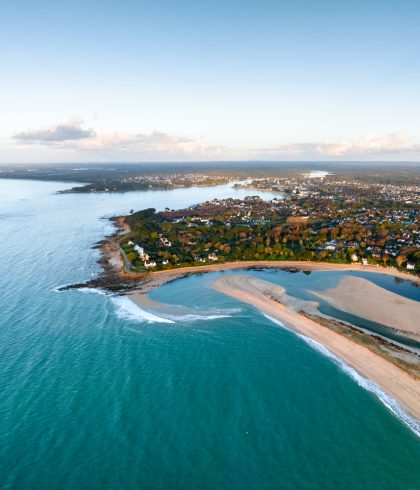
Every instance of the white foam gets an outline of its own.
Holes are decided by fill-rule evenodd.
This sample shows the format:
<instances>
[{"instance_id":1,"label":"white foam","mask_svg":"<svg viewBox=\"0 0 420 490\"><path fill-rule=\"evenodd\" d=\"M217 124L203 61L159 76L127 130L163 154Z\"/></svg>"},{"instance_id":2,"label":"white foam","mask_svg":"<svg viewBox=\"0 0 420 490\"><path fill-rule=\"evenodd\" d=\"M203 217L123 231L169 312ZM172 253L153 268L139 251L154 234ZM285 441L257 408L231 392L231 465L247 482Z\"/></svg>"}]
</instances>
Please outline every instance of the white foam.
<instances>
[{"instance_id":1,"label":"white foam","mask_svg":"<svg viewBox=\"0 0 420 490\"><path fill-rule=\"evenodd\" d=\"M120 318L143 322L156 323L172 323L170 324L176 323L169 319L163 318L143 310L128 298L123 296L116 297L112 297L112 301L116 307L117 314Z\"/></svg>"},{"instance_id":2,"label":"white foam","mask_svg":"<svg viewBox=\"0 0 420 490\"><path fill-rule=\"evenodd\" d=\"M188 313L176 315L170 314L166 314L164 318L169 318L175 321L184 322L207 321L232 317L236 313L243 311L238 308L231 308L229 309L222 309L211 311L206 312L208 313ZM179 307L185 310L185 307Z\"/></svg>"},{"instance_id":3,"label":"white foam","mask_svg":"<svg viewBox=\"0 0 420 490\"><path fill-rule=\"evenodd\" d=\"M265 317L274 323L292 332L304 340L309 345L323 355L331 359L341 370L347 374L360 386L373 394L400 420L420 438L420 422L416 419L410 416L405 410L394 398L384 391L375 383L363 377L353 368L348 365L341 359L320 343L306 336L292 330L286 327L278 320L268 315L264 314Z\"/></svg>"},{"instance_id":4,"label":"white foam","mask_svg":"<svg viewBox=\"0 0 420 490\"><path fill-rule=\"evenodd\" d=\"M67 287L71 285L70 283L66 283L66 284L59 285L51 289L50 291L53 292L59 293L64 292L62 288L63 288Z\"/></svg>"},{"instance_id":5,"label":"white foam","mask_svg":"<svg viewBox=\"0 0 420 490\"><path fill-rule=\"evenodd\" d=\"M81 287L83 288L78 288L77 291L88 293L96 294L104 296L106 296L110 294L108 293L103 290L95 288Z\"/></svg>"},{"instance_id":6,"label":"white foam","mask_svg":"<svg viewBox=\"0 0 420 490\"><path fill-rule=\"evenodd\" d=\"M87 293L91 293L101 295L110 295L107 292L98 288L81 287L81 288L74 289L74 290ZM72 285L69 283L65 284L59 285L51 289L52 293L53 292L61 293L69 290L63 289Z\"/></svg>"},{"instance_id":7,"label":"white foam","mask_svg":"<svg viewBox=\"0 0 420 490\"><path fill-rule=\"evenodd\" d=\"M196 314L187 314L185 315L167 315L167 318L169 318L175 321L183 322L206 321L218 319L231 317L233 315L223 314L204 315Z\"/></svg>"}]
</instances>

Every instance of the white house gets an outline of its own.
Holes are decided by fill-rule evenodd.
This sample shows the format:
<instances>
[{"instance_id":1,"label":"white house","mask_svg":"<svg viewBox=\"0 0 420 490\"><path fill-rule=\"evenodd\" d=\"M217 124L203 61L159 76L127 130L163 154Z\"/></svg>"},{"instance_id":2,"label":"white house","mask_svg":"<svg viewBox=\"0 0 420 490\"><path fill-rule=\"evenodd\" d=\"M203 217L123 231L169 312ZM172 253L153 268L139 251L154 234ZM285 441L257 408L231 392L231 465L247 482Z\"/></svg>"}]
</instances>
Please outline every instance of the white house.
<instances>
[{"instance_id":1,"label":"white house","mask_svg":"<svg viewBox=\"0 0 420 490\"><path fill-rule=\"evenodd\" d=\"M218 256L214 253L212 253L208 255L208 259L213 261L217 261L218 260Z\"/></svg>"},{"instance_id":2,"label":"white house","mask_svg":"<svg viewBox=\"0 0 420 490\"><path fill-rule=\"evenodd\" d=\"M368 261L367 258L363 258L361 259L362 265L368 265Z\"/></svg>"},{"instance_id":3,"label":"white house","mask_svg":"<svg viewBox=\"0 0 420 490\"><path fill-rule=\"evenodd\" d=\"M162 261L163 266L164 265L165 265L169 264L169 260L165 259Z\"/></svg>"},{"instance_id":4,"label":"white house","mask_svg":"<svg viewBox=\"0 0 420 490\"><path fill-rule=\"evenodd\" d=\"M144 254L144 249L138 245L136 245L135 244L134 249L138 254L141 258Z\"/></svg>"},{"instance_id":5,"label":"white house","mask_svg":"<svg viewBox=\"0 0 420 490\"><path fill-rule=\"evenodd\" d=\"M144 263L144 267L149 268L157 267L156 266L156 262L152 260L148 262L148 261L145 260Z\"/></svg>"},{"instance_id":6,"label":"white house","mask_svg":"<svg viewBox=\"0 0 420 490\"><path fill-rule=\"evenodd\" d=\"M353 253L351 256L351 258L352 262L356 262L358 261L358 257L357 255Z\"/></svg>"},{"instance_id":7,"label":"white house","mask_svg":"<svg viewBox=\"0 0 420 490\"><path fill-rule=\"evenodd\" d=\"M409 270L413 270L415 269L415 265L414 263L410 263L408 262L406 266L406 269Z\"/></svg>"}]
</instances>

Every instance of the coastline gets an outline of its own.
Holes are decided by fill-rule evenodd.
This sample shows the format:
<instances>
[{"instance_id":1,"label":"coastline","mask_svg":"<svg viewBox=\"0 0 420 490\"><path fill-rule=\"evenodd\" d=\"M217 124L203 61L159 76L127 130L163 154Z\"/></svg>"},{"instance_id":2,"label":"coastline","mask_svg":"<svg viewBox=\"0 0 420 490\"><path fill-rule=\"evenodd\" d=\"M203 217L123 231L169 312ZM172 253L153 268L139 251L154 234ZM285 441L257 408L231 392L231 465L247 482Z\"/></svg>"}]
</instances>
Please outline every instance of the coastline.
<instances>
[{"instance_id":1,"label":"coastline","mask_svg":"<svg viewBox=\"0 0 420 490\"><path fill-rule=\"evenodd\" d=\"M420 276L401 271L393 267L381 267L378 265L364 265L357 263L340 264L328 262L306 261L267 261L269 260L240 261L210 264L197 266L183 267L158 271L153 271L142 273L133 273L127 270L117 243L118 252L119 258L112 253L109 256L104 249L108 242L116 242L116 239L120 238L122 233L130 231L130 227L124 216L120 216L113 219L115 221L118 230L116 234L104 240L102 249L105 260L113 260L119 262L118 267L122 278L143 278L148 277L167 276L171 278L167 282L177 278L176 276L182 277L191 274L254 268L294 269L305 271L332 271L336 270L347 271L361 271L389 275L402 280L407 280L420 285ZM155 282L161 283L160 279Z\"/></svg>"},{"instance_id":2,"label":"coastline","mask_svg":"<svg viewBox=\"0 0 420 490\"><path fill-rule=\"evenodd\" d=\"M285 327L320 344L364 377L375 383L402 405L413 418L420 421L420 380L366 347L338 333L291 308L284 305L269 295L271 283L241 275L230 275L216 279L213 283L213 287L220 292L251 305L255 307L267 316L279 322Z\"/></svg>"},{"instance_id":3,"label":"coastline","mask_svg":"<svg viewBox=\"0 0 420 490\"><path fill-rule=\"evenodd\" d=\"M297 311L265 296L261 297L252 292L244 292L242 286L235 289L230 288L218 289L222 292L252 305L271 318L300 335L319 344L345 363L366 379L371 381L381 388L402 406L413 419L414 431L420 436L420 385L419 378L408 373L380 355L321 324L318 318L312 319ZM420 276L410 274L391 267L385 268L380 266L355 264L340 264L324 262L298 261L242 261L212 264L141 273L132 273L127 270L119 245L120 237L130 229L124 217L116 217L112 219L116 226L116 232L97 244L95 248L101 249L101 256L98 262L103 267L99 277L86 283L66 286L60 290L87 287L107 290L115 294L130 296L134 293L147 299L147 294L154 289L175 280L195 274L201 274L213 272L271 268L273 269L299 271L360 271L386 275L411 282L416 285L420 285ZM219 280L226 280L237 275L226 275Z\"/></svg>"},{"instance_id":4,"label":"coastline","mask_svg":"<svg viewBox=\"0 0 420 490\"><path fill-rule=\"evenodd\" d=\"M178 273L182 274L189 273L211 272L229 270L233 270L255 268L294 269L305 271L361 271L389 275L404 280L408 280L420 285L420 277L406 273L392 267L385 268L380 266L355 264L339 264L326 262L304 261L239 261L235 262L230 262L200 266L196 266L152 272L150 273L154 275L162 275L174 273Z\"/></svg>"},{"instance_id":5,"label":"coastline","mask_svg":"<svg viewBox=\"0 0 420 490\"><path fill-rule=\"evenodd\" d=\"M119 244L119 240L123 234L129 232L130 228L124 216L118 216L111 219L116 228L115 233L106 237L92 248L100 249L100 257L98 261L102 269L98 277L90 281L65 286L59 290L77 289L83 287L102 289L121 294L134 290L145 293L165 284L189 275L207 273L211 272L268 268L283 270L314 271L357 271L388 275L398 279L410 281L416 285L420 285L420 276L407 273L392 267L381 267L377 265L366 265L350 263L346 264L340 264L328 262L302 261L272 261L262 260L229 262L177 268L157 271L150 271L142 273L135 273L128 271Z\"/></svg>"}]
</instances>

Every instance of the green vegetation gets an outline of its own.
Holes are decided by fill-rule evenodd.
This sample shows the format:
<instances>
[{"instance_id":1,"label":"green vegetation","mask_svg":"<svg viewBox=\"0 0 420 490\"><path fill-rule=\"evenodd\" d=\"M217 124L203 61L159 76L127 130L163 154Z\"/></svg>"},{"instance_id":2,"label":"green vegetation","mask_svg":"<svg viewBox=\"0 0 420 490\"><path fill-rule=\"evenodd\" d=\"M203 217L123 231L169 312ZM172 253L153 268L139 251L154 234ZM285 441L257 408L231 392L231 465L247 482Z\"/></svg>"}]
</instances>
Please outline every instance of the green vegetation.
<instances>
[{"instance_id":1,"label":"green vegetation","mask_svg":"<svg viewBox=\"0 0 420 490\"><path fill-rule=\"evenodd\" d=\"M408 262L414 264L414 272L420 271L420 251L418 245L398 246L403 242L412 243L412 237L418 237L417 209L404 208L401 212L405 218L405 223L388 221L376 217L386 215L390 207L389 203L375 202L375 216L371 215L372 211L356 202L343 207L342 203L328 200L295 197L283 200L264 201L254 196L242 200L227 199L210 201L184 210L157 212L153 209L148 209L131 214L126 218L132 231L123 237L120 242L133 271L158 270L189 266L245 260L308 260L340 263L359 262L363 259L368 263L405 268ZM392 209L396 213L399 207L396 203Z\"/></svg>"}]
</instances>

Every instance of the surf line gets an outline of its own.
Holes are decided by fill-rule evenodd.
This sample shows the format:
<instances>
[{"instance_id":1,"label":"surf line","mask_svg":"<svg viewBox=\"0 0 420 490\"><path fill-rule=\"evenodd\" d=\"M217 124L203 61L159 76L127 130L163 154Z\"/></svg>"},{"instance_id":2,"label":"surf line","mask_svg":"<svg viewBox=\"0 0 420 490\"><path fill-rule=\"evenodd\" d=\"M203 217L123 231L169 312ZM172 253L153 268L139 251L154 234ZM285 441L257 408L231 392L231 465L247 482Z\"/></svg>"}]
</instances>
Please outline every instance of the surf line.
<instances>
[{"instance_id":1,"label":"surf line","mask_svg":"<svg viewBox=\"0 0 420 490\"><path fill-rule=\"evenodd\" d=\"M419 421L407 413L405 409L390 395L383 390L375 383L362 376L353 368L348 365L339 357L334 354L328 349L320 343L310 338L287 327L278 320L264 313L262 314L273 323L291 332L302 339L312 348L324 356L330 359L339 367L341 371L350 376L359 386L375 395L380 401L384 405L418 437L420 438L420 425Z\"/></svg>"}]
</instances>

